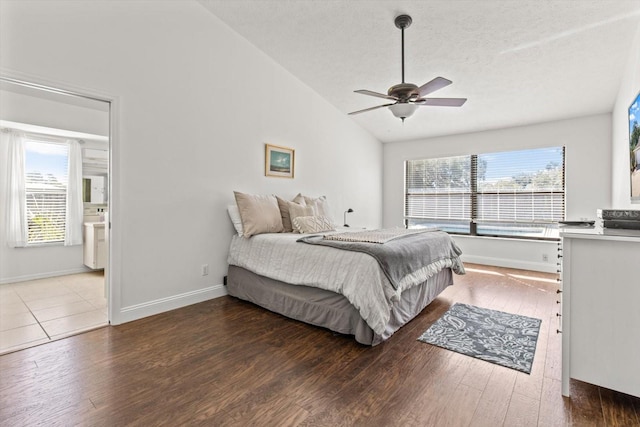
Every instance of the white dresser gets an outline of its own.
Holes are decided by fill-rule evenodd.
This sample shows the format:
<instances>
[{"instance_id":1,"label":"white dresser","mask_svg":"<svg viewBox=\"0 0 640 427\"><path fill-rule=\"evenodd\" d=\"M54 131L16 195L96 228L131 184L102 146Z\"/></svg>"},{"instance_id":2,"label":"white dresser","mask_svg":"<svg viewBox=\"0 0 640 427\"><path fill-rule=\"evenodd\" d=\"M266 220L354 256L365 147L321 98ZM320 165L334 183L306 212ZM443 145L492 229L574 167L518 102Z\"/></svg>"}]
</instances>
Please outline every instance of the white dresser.
<instances>
[{"instance_id":1,"label":"white dresser","mask_svg":"<svg viewBox=\"0 0 640 427\"><path fill-rule=\"evenodd\" d=\"M569 397L569 379L572 378L640 397L640 233L625 230L615 231L592 229L566 229L561 232L562 246L562 394Z\"/></svg>"}]
</instances>

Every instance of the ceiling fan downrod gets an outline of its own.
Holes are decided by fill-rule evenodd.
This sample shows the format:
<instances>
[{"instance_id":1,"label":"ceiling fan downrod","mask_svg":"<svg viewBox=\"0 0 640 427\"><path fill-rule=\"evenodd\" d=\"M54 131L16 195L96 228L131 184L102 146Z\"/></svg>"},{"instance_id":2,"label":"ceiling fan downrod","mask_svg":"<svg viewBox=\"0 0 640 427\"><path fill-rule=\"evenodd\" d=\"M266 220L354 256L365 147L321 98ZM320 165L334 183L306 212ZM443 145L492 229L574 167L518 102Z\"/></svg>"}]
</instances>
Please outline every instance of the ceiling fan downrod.
<instances>
[{"instance_id":1,"label":"ceiling fan downrod","mask_svg":"<svg viewBox=\"0 0 640 427\"><path fill-rule=\"evenodd\" d=\"M404 30L410 26L412 22L412 18L408 15L400 15L395 18L395 26L401 30L401 53L402 75L402 83L405 83L405 68L404 63L405 65L404 54Z\"/></svg>"}]
</instances>

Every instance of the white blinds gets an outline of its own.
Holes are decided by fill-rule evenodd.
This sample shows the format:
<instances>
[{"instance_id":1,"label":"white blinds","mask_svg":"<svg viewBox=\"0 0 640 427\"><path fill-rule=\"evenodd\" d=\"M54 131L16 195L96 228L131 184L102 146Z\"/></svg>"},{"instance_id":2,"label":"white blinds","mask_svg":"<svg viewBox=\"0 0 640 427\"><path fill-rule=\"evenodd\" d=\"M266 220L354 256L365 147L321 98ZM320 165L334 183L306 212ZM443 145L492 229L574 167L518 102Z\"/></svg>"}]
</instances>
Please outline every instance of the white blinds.
<instances>
[{"instance_id":1,"label":"white blinds","mask_svg":"<svg viewBox=\"0 0 640 427\"><path fill-rule=\"evenodd\" d=\"M564 217L564 147L546 148L483 154L477 155L477 220L484 221L539 223L561 221Z\"/></svg>"},{"instance_id":2,"label":"white blinds","mask_svg":"<svg viewBox=\"0 0 640 427\"><path fill-rule=\"evenodd\" d=\"M469 223L466 230L472 234L523 234L522 226L541 224L554 224L564 219L565 200L564 185L564 147L545 148L407 161L405 175L405 216L408 225ZM476 228L473 224L481 224Z\"/></svg>"},{"instance_id":3,"label":"white blinds","mask_svg":"<svg viewBox=\"0 0 640 427\"><path fill-rule=\"evenodd\" d=\"M417 218L471 220L471 161L470 156L455 157L428 159L408 161L406 167L406 187L405 212L407 217Z\"/></svg>"},{"instance_id":4,"label":"white blinds","mask_svg":"<svg viewBox=\"0 0 640 427\"><path fill-rule=\"evenodd\" d=\"M65 237L65 221L68 161L68 145L27 139L25 142L26 200L28 227L28 245L55 242L63 242Z\"/></svg>"}]
</instances>

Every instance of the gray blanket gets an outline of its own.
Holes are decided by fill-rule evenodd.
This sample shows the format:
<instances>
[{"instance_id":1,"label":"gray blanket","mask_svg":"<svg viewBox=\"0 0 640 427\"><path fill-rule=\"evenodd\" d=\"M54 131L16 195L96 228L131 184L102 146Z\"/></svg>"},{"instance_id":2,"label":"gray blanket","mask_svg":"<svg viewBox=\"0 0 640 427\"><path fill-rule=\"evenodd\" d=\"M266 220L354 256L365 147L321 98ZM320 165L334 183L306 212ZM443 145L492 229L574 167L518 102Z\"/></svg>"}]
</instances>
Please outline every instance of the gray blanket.
<instances>
[{"instance_id":1,"label":"gray blanket","mask_svg":"<svg viewBox=\"0 0 640 427\"><path fill-rule=\"evenodd\" d=\"M298 242L332 247L339 249L366 253L375 258L394 289L398 289L402 281L407 277L425 271L433 271L430 275L434 274L444 266L450 266L456 274L464 274L464 267L458 256L463 253L447 233L440 231L431 231L422 233L403 236L387 242L383 244L362 242L348 242L328 240L321 235L306 236L298 239Z\"/></svg>"}]
</instances>

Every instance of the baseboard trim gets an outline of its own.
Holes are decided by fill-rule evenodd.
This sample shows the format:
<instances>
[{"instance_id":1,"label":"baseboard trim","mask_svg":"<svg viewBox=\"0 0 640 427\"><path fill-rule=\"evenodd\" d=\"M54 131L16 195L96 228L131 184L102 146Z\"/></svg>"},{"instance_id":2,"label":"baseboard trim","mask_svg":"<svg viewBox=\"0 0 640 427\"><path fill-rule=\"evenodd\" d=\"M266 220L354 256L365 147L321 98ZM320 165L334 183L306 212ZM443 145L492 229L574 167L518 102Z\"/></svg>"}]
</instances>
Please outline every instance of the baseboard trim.
<instances>
[{"instance_id":1,"label":"baseboard trim","mask_svg":"<svg viewBox=\"0 0 640 427\"><path fill-rule=\"evenodd\" d=\"M130 306L124 307L114 317L110 322L115 325L140 319L205 301L227 295L226 288L221 284L210 287L147 302Z\"/></svg>"},{"instance_id":2,"label":"baseboard trim","mask_svg":"<svg viewBox=\"0 0 640 427\"><path fill-rule=\"evenodd\" d=\"M0 284L15 283L27 281L68 275L89 272L94 270L84 267L81 267L72 269L51 272L47 272L4 278L0 279Z\"/></svg>"},{"instance_id":3,"label":"baseboard trim","mask_svg":"<svg viewBox=\"0 0 640 427\"><path fill-rule=\"evenodd\" d=\"M486 265L510 268L519 269L542 272L553 273L557 272L557 265L541 262L534 262L510 259L488 257L473 255L468 255L462 254L461 259L465 262Z\"/></svg>"}]
</instances>

